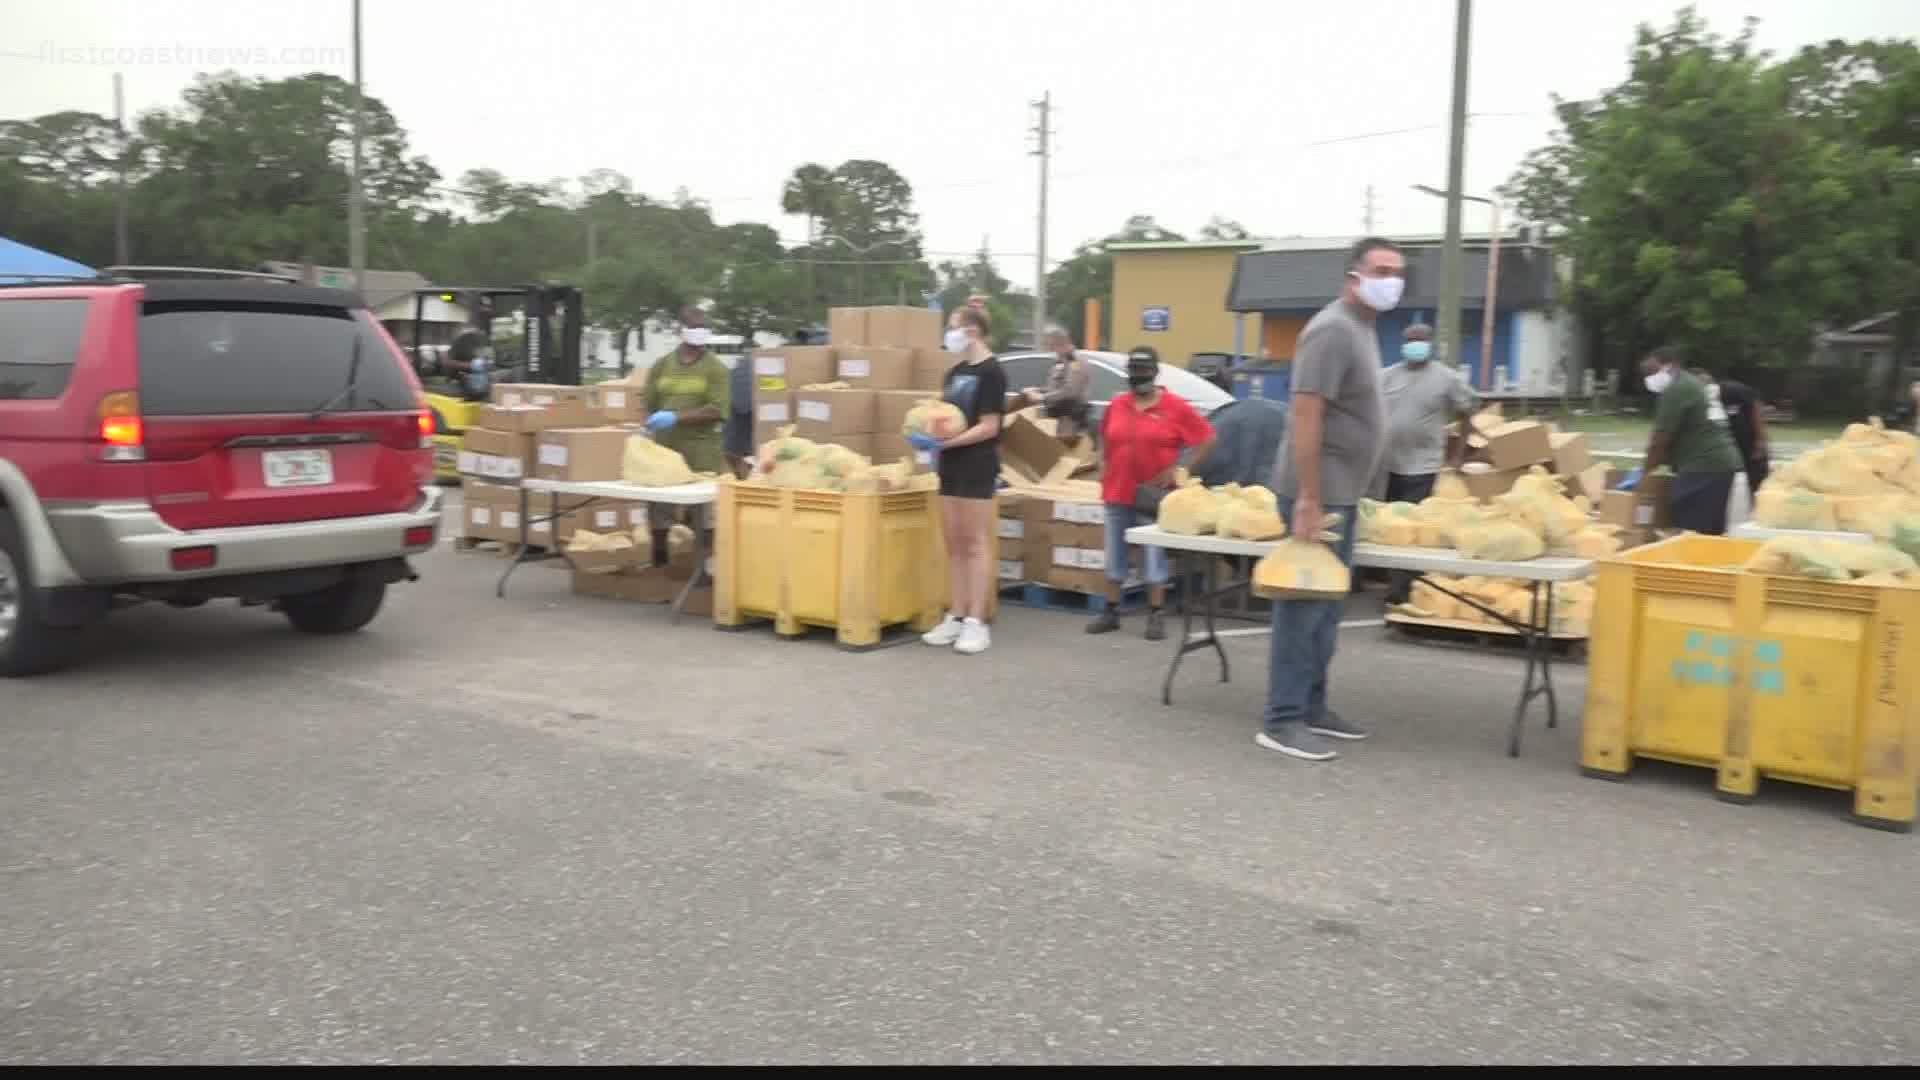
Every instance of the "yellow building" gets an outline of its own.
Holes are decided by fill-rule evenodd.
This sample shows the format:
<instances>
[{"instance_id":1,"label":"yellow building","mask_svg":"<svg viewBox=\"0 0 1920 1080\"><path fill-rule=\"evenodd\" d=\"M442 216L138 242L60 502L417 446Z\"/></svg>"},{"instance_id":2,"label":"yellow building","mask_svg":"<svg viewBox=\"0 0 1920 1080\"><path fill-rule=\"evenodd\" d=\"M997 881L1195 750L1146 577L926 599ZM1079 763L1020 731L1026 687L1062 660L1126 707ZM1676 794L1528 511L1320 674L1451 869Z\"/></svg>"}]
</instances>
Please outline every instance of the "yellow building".
<instances>
[{"instance_id":1,"label":"yellow building","mask_svg":"<svg viewBox=\"0 0 1920 1080\"><path fill-rule=\"evenodd\" d=\"M1155 348L1163 362L1185 367L1195 353L1260 354L1260 327L1258 315L1237 315L1226 308L1238 256L1262 248L1258 240L1113 243L1108 248L1113 258L1113 290L1111 300L1112 340L1101 347L1121 352L1143 344Z\"/></svg>"}]
</instances>

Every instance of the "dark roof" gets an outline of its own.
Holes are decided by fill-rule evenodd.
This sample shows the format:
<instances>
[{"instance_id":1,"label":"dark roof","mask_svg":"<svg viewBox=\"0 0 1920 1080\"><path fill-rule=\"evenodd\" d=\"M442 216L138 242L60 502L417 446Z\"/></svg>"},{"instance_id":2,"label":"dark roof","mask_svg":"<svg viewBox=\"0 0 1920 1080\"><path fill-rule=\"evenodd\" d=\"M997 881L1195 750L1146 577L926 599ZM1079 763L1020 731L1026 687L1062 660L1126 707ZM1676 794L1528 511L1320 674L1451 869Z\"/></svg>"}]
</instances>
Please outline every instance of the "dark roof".
<instances>
[{"instance_id":1,"label":"dark roof","mask_svg":"<svg viewBox=\"0 0 1920 1080\"><path fill-rule=\"evenodd\" d=\"M1318 308L1333 300L1342 286L1347 252L1343 250L1261 251L1238 256L1226 306L1229 311L1246 312ZM1496 303L1502 308L1537 308L1545 305L1553 296L1553 265L1550 251L1543 247L1514 245L1501 250ZM1437 246L1407 249L1407 289L1399 307L1430 308L1438 306L1442 252ZM1483 304L1489 253L1484 248L1470 248L1462 253L1463 282L1462 303L1469 308Z\"/></svg>"},{"instance_id":2,"label":"dark roof","mask_svg":"<svg viewBox=\"0 0 1920 1080\"><path fill-rule=\"evenodd\" d=\"M366 307L365 301L355 291L256 281L223 280L167 279L143 282L147 302L264 303L350 309Z\"/></svg>"}]
</instances>

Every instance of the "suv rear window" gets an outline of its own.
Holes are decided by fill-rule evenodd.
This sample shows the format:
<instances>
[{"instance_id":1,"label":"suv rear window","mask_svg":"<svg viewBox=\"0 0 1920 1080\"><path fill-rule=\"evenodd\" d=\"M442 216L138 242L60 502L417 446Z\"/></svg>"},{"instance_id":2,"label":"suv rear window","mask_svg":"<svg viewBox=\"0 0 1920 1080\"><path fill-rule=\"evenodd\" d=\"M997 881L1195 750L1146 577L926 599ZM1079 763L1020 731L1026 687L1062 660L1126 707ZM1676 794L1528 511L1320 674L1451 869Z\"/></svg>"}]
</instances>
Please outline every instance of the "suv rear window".
<instances>
[{"instance_id":1,"label":"suv rear window","mask_svg":"<svg viewBox=\"0 0 1920 1080\"><path fill-rule=\"evenodd\" d=\"M314 411L331 402L332 411L409 410L418 407L411 384L376 329L347 309L274 303L166 301L145 303L140 324L140 400L143 413L157 416L298 413ZM344 393L353 374L356 392Z\"/></svg>"},{"instance_id":2,"label":"suv rear window","mask_svg":"<svg viewBox=\"0 0 1920 1080\"><path fill-rule=\"evenodd\" d=\"M46 400L60 397L70 380L89 307L89 300L82 298L0 300L0 400Z\"/></svg>"}]
</instances>

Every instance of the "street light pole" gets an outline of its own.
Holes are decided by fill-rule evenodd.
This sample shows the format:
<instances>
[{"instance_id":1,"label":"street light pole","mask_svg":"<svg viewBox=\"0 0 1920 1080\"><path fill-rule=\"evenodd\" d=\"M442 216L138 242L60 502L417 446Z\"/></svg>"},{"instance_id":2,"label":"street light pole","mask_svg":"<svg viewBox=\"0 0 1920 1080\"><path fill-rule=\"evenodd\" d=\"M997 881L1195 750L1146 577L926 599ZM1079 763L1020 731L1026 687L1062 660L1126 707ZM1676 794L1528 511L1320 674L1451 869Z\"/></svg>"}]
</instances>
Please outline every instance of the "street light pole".
<instances>
[{"instance_id":1,"label":"street light pole","mask_svg":"<svg viewBox=\"0 0 1920 1080\"><path fill-rule=\"evenodd\" d=\"M352 56L353 76L351 100L351 131L352 153L349 200L349 258L355 289L365 295L365 241L364 196L362 180L362 58L361 45L362 9L361 0L352 0Z\"/></svg>"},{"instance_id":2,"label":"street light pole","mask_svg":"<svg viewBox=\"0 0 1920 1080\"><path fill-rule=\"evenodd\" d=\"M1467 118L1471 25L1471 0L1456 0L1456 16L1446 198L1446 224L1442 255L1440 308L1438 314L1438 330L1446 361L1457 366L1460 362L1460 335L1462 282L1461 193L1464 182L1464 154Z\"/></svg>"},{"instance_id":3,"label":"street light pole","mask_svg":"<svg viewBox=\"0 0 1920 1080\"><path fill-rule=\"evenodd\" d=\"M1501 205L1497 199L1484 199L1491 209L1490 234L1487 275L1483 296L1483 319L1478 380L1483 389L1492 389L1491 368L1495 337L1501 232Z\"/></svg>"}]
</instances>

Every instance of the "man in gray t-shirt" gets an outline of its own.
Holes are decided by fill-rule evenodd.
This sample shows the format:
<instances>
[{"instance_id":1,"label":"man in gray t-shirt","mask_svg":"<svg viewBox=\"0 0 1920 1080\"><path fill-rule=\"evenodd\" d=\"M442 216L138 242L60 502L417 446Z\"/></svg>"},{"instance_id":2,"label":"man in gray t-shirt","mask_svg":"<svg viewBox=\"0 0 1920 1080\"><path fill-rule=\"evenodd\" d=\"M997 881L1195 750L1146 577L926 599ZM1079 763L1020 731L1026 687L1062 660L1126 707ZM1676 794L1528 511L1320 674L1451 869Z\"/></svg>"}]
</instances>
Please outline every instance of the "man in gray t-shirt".
<instances>
[{"instance_id":1,"label":"man in gray t-shirt","mask_svg":"<svg viewBox=\"0 0 1920 1080\"><path fill-rule=\"evenodd\" d=\"M1389 241L1368 237L1350 251L1341 295L1314 316L1301 334L1292 367L1288 429L1274 472L1273 487L1291 534L1313 539L1323 532L1325 515L1338 514L1337 540L1329 545L1348 567L1352 567L1356 506L1381 464L1386 440L1375 317L1397 306L1404 286L1405 258ZM1328 738L1363 739L1367 731L1328 708L1328 675L1344 605L1341 600L1277 600L1272 603L1268 700L1257 744L1305 760L1324 761L1338 756Z\"/></svg>"},{"instance_id":2,"label":"man in gray t-shirt","mask_svg":"<svg viewBox=\"0 0 1920 1080\"><path fill-rule=\"evenodd\" d=\"M1457 417L1470 415L1479 407L1479 398L1453 366L1432 363L1431 328L1417 322L1404 330L1400 362L1388 368L1380 375L1387 409L1386 487L1385 498L1388 502L1420 503L1431 495L1438 472L1446 466L1447 426ZM1387 603L1398 604L1409 601L1413 575L1404 571L1392 571Z\"/></svg>"}]
</instances>

